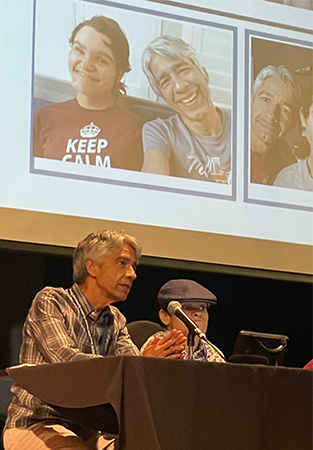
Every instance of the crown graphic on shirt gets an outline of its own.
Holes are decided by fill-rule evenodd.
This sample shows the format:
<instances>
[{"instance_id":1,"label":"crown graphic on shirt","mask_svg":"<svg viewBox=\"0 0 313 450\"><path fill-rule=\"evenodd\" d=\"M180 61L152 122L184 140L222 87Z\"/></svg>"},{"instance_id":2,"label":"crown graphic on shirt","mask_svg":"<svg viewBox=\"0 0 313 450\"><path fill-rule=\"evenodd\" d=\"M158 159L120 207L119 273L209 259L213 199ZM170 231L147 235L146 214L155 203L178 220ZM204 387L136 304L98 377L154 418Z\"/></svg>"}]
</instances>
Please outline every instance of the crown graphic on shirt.
<instances>
[{"instance_id":1,"label":"crown graphic on shirt","mask_svg":"<svg viewBox=\"0 0 313 450\"><path fill-rule=\"evenodd\" d=\"M99 127L92 122L91 123L87 125L80 130L80 133L81 137L85 138L89 138L96 137L99 133L101 130Z\"/></svg>"}]
</instances>

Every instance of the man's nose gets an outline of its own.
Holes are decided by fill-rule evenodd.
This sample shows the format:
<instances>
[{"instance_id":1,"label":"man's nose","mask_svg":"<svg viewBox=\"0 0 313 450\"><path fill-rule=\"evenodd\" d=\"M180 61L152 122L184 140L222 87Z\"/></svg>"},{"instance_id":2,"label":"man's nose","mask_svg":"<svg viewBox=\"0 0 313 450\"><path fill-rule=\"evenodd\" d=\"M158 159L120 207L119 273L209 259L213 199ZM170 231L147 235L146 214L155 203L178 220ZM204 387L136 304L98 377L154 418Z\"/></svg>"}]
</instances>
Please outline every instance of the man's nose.
<instances>
[{"instance_id":1,"label":"man's nose","mask_svg":"<svg viewBox=\"0 0 313 450\"><path fill-rule=\"evenodd\" d=\"M92 60L89 55L86 54L82 56L82 67L86 70L92 70L93 68L93 64Z\"/></svg>"},{"instance_id":2,"label":"man's nose","mask_svg":"<svg viewBox=\"0 0 313 450\"><path fill-rule=\"evenodd\" d=\"M187 314L192 320L194 317L198 317L200 316L199 311L195 310L189 310L187 313Z\"/></svg>"},{"instance_id":3,"label":"man's nose","mask_svg":"<svg viewBox=\"0 0 313 450\"><path fill-rule=\"evenodd\" d=\"M171 74L172 81L176 90L183 90L188 84L188 82L182 77L177 74L173 74L175 73Z\"/></svg>"},{"instance_id":4,"label":"man's nose","mask_svg":"<svg viewBox=\"0 0 313 450\"><path fill-rule=\"evenodd\" d=\"M278 121L278 120L280 116L280 106L277 104L270 104L268 107L267 113L270 118L274 121Z\"/></svg>"},{"instance_id":5,"label":"man's nose","mask_svg":"<svg viewBox=\"0 0 313 450\"><path fill-rule=\"evenodd\" d=\"M133 266L130 266L127 271L126 274L126 276L133 279L134 281L137 277L137 275L135 270Z\"/></svg>"}]
</instances>

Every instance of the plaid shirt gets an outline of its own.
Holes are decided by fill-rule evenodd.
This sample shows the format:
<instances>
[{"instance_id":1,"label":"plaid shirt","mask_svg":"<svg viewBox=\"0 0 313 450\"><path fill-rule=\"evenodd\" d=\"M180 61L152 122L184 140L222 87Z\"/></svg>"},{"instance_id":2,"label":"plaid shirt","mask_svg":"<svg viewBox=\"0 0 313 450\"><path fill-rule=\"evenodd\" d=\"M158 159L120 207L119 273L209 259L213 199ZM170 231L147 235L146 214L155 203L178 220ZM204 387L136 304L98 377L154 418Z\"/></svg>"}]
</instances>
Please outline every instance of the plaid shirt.
<instances>
[{"instance_id":1,"label":"plaid shirt","mask_svg":"<svg viewBox=\"0 0 313 450\"><path fill-rule=\"evenodd\" d=\"M29 310L23 329L23 341L20 353L20 363L32 364L53 363L85 358L101 357L101 355L141 355L131 339L126 328L126 319L116 307L109 305L100 312L95 310L76 284L69 289L46 287L37 294ZM14 397L8 409L8 414L5 429L16 427L24 428L40 421L62 424L73 429L73 424L59 415L56 411L29 393L18 385L14 384L12 390ZM73 430L82 434L85 430Z\"/></svg>"}]
</instances>

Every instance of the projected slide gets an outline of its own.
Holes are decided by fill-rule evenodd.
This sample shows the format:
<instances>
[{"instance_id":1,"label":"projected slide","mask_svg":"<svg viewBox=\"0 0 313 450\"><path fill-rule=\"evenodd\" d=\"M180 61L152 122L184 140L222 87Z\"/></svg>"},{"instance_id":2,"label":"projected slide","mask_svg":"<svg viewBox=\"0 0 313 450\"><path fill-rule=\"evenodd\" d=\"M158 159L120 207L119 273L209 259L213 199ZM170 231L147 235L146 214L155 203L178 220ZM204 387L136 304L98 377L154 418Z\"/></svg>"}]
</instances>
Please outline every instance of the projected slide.
<instances>
[{"instance_id":1,"label":"projected slide","mask_svg":"<svg viewBox=\"0 0 313 450\"><path fill-rule=\"evenodd\" d=\"M0 54L0 86L4 115L0 124L2 160L0 206L4 213L16 211L42 214L42 225L24 218L12 226L10 221L4 221L0 239L29 239L35 242L59 244L59 236L73 218L88 219L91 228L95 220L122 224L123 229L138 225L138 238L144 226L159 230L180 230L197 234L200 243L212 236L227 236L299 245L312 246L313 175L312 28L313 13L311 2L251 0L243 2L198 0L192 5L187 1L172 4L145 0L84 0L12 0L0 18L0 41L8 43ZM203 245L192 246L192 253L181 256L179 242L167 243L167 257L185 257L200 261L223 263L226 257L213 257ZM144 246L147 254L162 256L162 249L156 251L153 231ZM228 263L243 265L238 250ZM53 215L60 218L61 229L56 230L50 219ZM64 241L71 245L75 234L65 232ZM216 251L226 252L227 245L218 244ZM256 266L268 267L267 263L255 262ZM270 251L263 257L270 260Z\"/></svg>"},{"instance_id":2,"label":"projected slide","mask_svg":"<svg viewBox=\"0 0 313 450\"><path fill-rule=\"evenodd\" d=\"M142 8L133 4L113 7L110 2L85 3L67 0L68 14L63 14L64 0L53 2L54 20L46 15L46 2L37 2L36 12L34 66L34 100L33 171L67 174L82 179L92 179L113 185L117 183L171 192L178 192L234 198L236 181L235 172L236 161L234 135L231 130L236 128L233 100L236 63L236 31L234 27L171 13ZM115 54L124 56L124 60L119 62L123 87L122 91L113 84L108 96L108 79L101 81L101 65L96 58L115 58ZM105 44L98 30L106 30L114 44L109 49ZM60 102L59 89L68 90L68 100ZM149 70L153 65L163 69L156 73ZM127 44L131 59L131 70L129 70ZM60 27L63 31L64 43L60 42ZM45 103L51 103L46 109L37 110ZM72 30L73 16L77 17L74 31ZM148 76L144 73L143 64L148 69ZM58 28L52 26L58 20ZM114 30L120 26L122 31ZM129 174L126 170L136 171ZM102 94L102 103L98 102Z\"/></svg>"},{"instance_id":3,"label":"projected slide","mask_svg":"<svg viewBox=\"0 0 313 450\"><path fill-rule=\"evenodd\" d=\"M239 95L246 102L245 129L246 153L245 201L272 202L311 208L312 196L292 190L313 191L313 184L309 166L310 146L306 136L301 131L300 112L312 82L312 50L310 42L273 33L265 33L245 29L245 90L238 90L237 75L238 27L224 23L220 17L201 20L167 12L144 9L138 6L117 4L114 8L110 2L81 2L66 0L67 13L63 14L64 0L53 2L52 16L46 16L47 1L39 1L36 6L34 34L35 46L34 56L33 147L31 166L34 173L52 173L113 184L125 184L158 190L227 198L233 201L236 197L237 127L238 120L236 104ZM109 80L100 77L102 67L97 58L108 58L108 51L114 59L115 53L124 55L120 62L120 87L113 86L109 96L107 92ZM101 39L101 31L111 26L120 27L119 35L110 50ZM167 177L146 176L142 173L162 174ZM293 173L298 173L299 180L294 180ZM279 188L264 189L264 185ZM308 177L300 170L305 167ZM76 25L72 31L73 16ZM58 28L52 26L58 20ZM129 56L132 60L130 69Z\"/></svg>"},{"instance_id":4,"label":"projected slide","mask_svg":"<svg viewBox=\"0 0 313 450\"><path fill-rule=\"evenodd\" d=\"M275 35L246 30L246 49L252 60L246 67L246 89L247 107L246 111L250 111L250 117L246 113L246 153L245 200L251 202L256 201L280 204L292 207L312 207L313 178L312 173L313 141L310 129L312 121L313 104L312 49L309 42L287 38L283 39ZM249 92L249 78L254 80ZM264 189L264 185L272 187Z\"/></svg>"}]
</instances>

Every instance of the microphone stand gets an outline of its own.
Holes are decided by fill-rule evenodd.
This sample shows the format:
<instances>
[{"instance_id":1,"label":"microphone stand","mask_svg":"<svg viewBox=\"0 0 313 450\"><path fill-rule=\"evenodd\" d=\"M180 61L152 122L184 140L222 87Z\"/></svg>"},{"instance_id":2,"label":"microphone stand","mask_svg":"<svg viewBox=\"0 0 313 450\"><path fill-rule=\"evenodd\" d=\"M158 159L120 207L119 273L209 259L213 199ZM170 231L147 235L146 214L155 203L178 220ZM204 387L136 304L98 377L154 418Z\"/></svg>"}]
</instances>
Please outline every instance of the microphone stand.
<instances>
[{"instance_id":1,"label":"microphone stand","mask_svg":"<svg viewBox=\"0 0 313 450\"><path fill-rule=\"evenodd\" d=\"M193 330L189 330L187 338L187 359L191 360L193 359L193 355L195 342L195 333Z\"/></svg>"},{"instance_id":2,"label":"microphone stand","mask_svg":"<svg viewBox=\"0 0 313 450\"><path fill-rule=\"evenodd\" d=\"M207 344L220 355L222 359L226 362L228 362L227 360L221 351L213 344L209 341L204 333L196 334L195 330L190 329L188 333L187 340L187 359L193 359L194 348L195 342L195 335L197 334L199 338L201 341Z\"/></svg>"}]
</instances>

